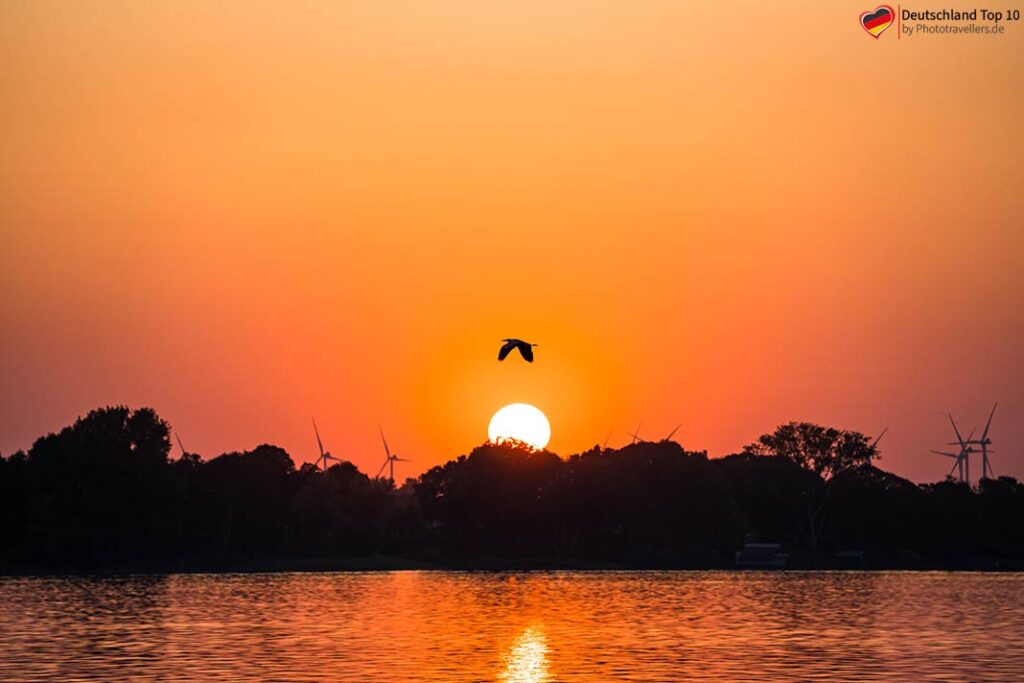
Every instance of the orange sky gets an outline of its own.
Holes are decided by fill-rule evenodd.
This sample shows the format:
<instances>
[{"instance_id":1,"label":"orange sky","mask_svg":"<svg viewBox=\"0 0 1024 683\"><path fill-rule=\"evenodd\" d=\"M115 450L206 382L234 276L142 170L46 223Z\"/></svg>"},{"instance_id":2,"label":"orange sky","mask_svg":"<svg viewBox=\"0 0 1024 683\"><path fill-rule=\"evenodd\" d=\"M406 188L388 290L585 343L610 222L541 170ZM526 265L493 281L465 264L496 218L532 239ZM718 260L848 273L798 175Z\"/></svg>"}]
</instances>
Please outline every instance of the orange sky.
<instances>
[{"instance_id":1,"label":"orange sky","mask_svg":"<svg viewBox=\"0 0 1024 683\"><path fill-rule=\"evenodd\" d=\"M1024 476L1024 235L1024 73L1024 25L1009 25L1003 36L867 36L856 23L863 6L848 3L516 2L125 2L6 2L0 9L0 132L0 451L8 453L100 404L152 405L205 457L273 441L303 462L315 455L310 419L315 414L328 447L373 474L382 460L377 421L415 474L483 442L489 415L507 402L535 403L552 420L552 449L567 455L644 423L644 435L661 436L681 421L678 438L688 448L730 453L785 420L807 419L872 433L889 424L881 466L917 480L939 480L948 464L930 453L950 436L939 410L953 410L969 430L997 399L995 472ZM500 338L512 335L540 343L535 365L494 361Z\"/></svg>"}]
</instances>

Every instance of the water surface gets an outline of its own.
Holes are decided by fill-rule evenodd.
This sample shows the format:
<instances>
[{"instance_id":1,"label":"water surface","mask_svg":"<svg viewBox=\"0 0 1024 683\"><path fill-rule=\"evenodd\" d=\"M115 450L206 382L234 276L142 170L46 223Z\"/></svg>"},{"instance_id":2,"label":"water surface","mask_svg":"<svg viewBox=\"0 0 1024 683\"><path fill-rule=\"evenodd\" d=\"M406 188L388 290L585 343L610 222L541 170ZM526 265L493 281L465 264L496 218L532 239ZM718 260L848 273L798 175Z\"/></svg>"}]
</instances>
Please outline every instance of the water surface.
<instances>
[{"instance_id":1,"label":"water surface","mask_svg":"<svg viewBox=\"0 0 1024 683\"><path fill-rule=\"evenodd\" d=\"M47 680L84 681L579 681L1021 681L1024 677L1024 574L909 573L560 572L534 573L383 572L361 573L142 576L115 578L0 578L0 680L12 682Z\"/></svg>"}]
</instances>

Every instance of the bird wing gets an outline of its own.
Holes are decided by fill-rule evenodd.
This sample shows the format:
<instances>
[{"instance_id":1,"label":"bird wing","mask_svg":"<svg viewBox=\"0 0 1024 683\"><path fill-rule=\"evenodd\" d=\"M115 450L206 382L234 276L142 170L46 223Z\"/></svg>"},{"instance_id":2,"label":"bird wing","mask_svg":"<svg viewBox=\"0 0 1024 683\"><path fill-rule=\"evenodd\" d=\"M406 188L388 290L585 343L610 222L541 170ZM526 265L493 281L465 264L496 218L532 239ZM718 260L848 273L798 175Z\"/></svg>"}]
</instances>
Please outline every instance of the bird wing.
<instances>
[{"instance_id":1,"label":"bird wing","mask_svg":"<svg viewBox=\"0 0 1024 683\"><path fill-rule=\"evenodd\" d=\"M518 342L517 346L523 358L528 362L532 363L534 359L534 355L532 350L532 346L528 343L524 342Z\"/></svg>"},{"instance_id":2,"label":"bird wing","mask_svg":"<svg viewBox=\"0 0 1024 683\"><path fill-rule=\"evenodd\" d=\"M515 340L509 340L499 349L498 360L503 361L508 355L512 349L516 348L518 342Z\"/></svg>"}]
</instances>

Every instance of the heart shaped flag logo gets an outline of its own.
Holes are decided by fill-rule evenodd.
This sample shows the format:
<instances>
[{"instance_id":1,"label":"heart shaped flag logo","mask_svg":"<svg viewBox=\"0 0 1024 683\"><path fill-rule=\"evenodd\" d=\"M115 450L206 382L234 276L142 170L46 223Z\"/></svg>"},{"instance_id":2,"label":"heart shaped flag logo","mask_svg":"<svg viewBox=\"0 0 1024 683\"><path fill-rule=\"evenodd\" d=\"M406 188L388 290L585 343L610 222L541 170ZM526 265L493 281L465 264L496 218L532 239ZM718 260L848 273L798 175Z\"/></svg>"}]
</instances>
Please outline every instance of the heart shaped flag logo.
<instances>
[{"instance_id":1,"label":"heart shaped flag logo","mask_svg":"<svg viewBox=\"0 0 1024 683\"><path fill-rule=\"evenodd\" d=\"M890 6L882 5L873 10L865 12L860 15L860 22L865 31L877 39L887 29L891 26L894 20L895 14L894 10Z\"/></svg>"}]
</instances>

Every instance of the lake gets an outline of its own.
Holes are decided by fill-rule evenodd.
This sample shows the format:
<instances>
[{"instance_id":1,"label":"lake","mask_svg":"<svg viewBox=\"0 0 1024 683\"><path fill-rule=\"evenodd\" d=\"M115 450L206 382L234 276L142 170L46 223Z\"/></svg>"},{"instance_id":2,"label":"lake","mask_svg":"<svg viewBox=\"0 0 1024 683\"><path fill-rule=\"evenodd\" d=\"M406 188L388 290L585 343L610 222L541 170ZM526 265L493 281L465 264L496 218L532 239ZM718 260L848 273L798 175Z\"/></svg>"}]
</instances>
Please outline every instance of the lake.
<instances>
[{"instance_id":1,"label":"lake","mask_svg":"<svg viewBox=\"0 0 1024 683\"><path fill-rule=\"evenodd\" d=\"M229 574L67 578L0 578L0 680L9 682L49 680L70 681L602 681L1021 681L1024 676L1024 574L865 572L534 572L478 573L414 572Z\"/></svg>"}]
</instances>

